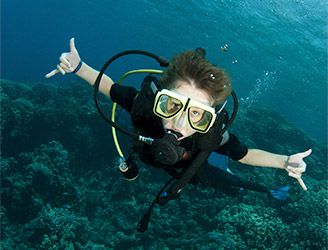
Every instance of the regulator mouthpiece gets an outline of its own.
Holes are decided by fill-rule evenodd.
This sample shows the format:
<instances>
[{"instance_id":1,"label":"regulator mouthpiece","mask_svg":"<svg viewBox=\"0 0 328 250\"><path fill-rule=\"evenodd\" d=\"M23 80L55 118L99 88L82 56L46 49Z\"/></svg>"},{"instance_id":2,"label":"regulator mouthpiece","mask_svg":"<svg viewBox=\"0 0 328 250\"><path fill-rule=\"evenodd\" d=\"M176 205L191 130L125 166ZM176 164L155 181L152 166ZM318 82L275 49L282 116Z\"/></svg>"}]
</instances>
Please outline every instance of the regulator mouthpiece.
<instances>
[{"instance_id":1,"label":"regulator mouthpiece","mask_svg":"<svg viewBox=\"0 0 328 250\"><path fill-rule=\"evenodd\" d=\"M160 139L156 139L153 143L151 147L151 151L156 161L162 164L167 165L172 165L176 163L178 161L182 159L183 154L186 150L184 148L179 146L181 142L177 140L183 135L179 133L169 130L164 136L164 137Z\"/></svg>"}]
</instances>

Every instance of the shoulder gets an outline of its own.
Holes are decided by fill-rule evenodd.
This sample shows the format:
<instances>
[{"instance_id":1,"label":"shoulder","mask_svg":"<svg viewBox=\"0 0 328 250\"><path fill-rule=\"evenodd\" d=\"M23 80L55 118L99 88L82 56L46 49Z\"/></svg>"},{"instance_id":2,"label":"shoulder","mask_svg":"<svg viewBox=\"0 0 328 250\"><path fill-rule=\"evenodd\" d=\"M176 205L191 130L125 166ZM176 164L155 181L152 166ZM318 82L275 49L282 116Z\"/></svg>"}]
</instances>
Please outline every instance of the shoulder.
<instances>
[{"instance_id":1,"label":"shoulder","mask_svg":"<svg viewBox=\"0 0 328 250\"><path fill-rule=\"evenodd\" d=\"M134 87L124 86L117 84L113 84L110 91L110 96L113 101L114 102L118 103L118 104L129 112L131 112L132 107L134 100L138 93L138 92Z\"/></svg>"}]
</instances>

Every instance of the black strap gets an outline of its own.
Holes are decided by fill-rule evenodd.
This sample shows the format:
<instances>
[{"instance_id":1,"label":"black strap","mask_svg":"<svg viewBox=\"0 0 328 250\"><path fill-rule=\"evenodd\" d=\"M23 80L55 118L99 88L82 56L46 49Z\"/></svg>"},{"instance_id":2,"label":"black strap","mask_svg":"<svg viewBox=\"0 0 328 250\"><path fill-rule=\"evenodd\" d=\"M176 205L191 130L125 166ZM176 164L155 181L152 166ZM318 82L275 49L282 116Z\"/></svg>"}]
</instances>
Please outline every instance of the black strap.
<instances>
[{"instance_id":1,"label":"black strap","mask_svg":"<svg viewBox=\"0 0 328 250\"><path fill-rule=\"evenodd\" d=\"M165 205L169 200L175 199L178 197L179 193L182 189L192 178L197 172L209 156L211 152L202 151L197 154L197 155L195 159L193 160L191 164L186 170L180 179L175 182L169 189L168 191L163 193L158 199L158 203L161 205Z\"/></svg>"},{"instance_id":2,"label":"black strap","mask_svg":"<svg viewBox=\"0 0 328 250\"><path fill-rule=\"evenodd\" d=\"M187 185L192 178L202 166L204 164L211 153L211 151L199 151L194 159L191 163L189 167L182 173L181 178L172 185L171 186L168 191L163 193L162 196L159 197L158 202L160 205L164 205L170 200L175 199L178 197L179 193L185 185ZM223 111L217 118L216 126L220 126L219 127L220 132L218 137L222 139L223 132L224 134L233 121L236 115L236 108L231 118L227 123L226 127L223 128L222 126L227 114Z\"/></svg>"},{"instance_id":3,"label":"black strap","mask_svg":"<svg viewBox=\"0 0 328 250\"><path fill-rule=\"evenodd\" d=\"M137 229L138 232L143 232L147 230L151 214L153 207L160 197L160 196L164 190L175 178L174 177L170 179L166 182L166 183L161 189L159 193L158 193L156 197L153 201L147 212L144 215L142 219L138 222Z\"/></svg>"}]
</instances>

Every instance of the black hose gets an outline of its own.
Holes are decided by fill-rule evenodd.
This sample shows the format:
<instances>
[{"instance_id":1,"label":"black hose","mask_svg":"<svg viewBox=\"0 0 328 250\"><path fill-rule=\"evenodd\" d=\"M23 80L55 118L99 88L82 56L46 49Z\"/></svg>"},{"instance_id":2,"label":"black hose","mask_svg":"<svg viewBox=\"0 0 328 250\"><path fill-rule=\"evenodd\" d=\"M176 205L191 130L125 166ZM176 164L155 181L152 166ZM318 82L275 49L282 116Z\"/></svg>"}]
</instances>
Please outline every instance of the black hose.
<instances>
[{"instance_id":1,"label":"black hose","mask_svg":"<svg viewBox=\"0 0 328 250\"><path fill-rule=\"evenodd\" d=\"M119 53L110 58L103 66L98 75L96 80L94 84L95 89L94 92L94 98L98 112L104 120L119 131L131 137L135 140L140 140L140 136L137 134L127 130L114 123L110 118L106 116L104 112L102 110L99 103L99 88L102 76L106 70L114 61L123 56L131 54L137 54L144 55L150 57L154 59L163 67L167 67L170 63L165 59L152 53L146 51L140 50L128 50Z\"/></svg>"},{"instance_id":2,"label":"black hose","mask_svg":"<svg viewBox=\"0 0 328 250\"><path fill-rule=\"evenodd\" d=\"M160 190L145 214L144 215L142 219L138 222L137 229L138 232L144 232L147 230L150 219L151 214L153 207L155 204L159 199L159 198L162 194L165 189L175 178L176 177L173 177L167 181L165 185Z\"/></svg>"}]
</instances>

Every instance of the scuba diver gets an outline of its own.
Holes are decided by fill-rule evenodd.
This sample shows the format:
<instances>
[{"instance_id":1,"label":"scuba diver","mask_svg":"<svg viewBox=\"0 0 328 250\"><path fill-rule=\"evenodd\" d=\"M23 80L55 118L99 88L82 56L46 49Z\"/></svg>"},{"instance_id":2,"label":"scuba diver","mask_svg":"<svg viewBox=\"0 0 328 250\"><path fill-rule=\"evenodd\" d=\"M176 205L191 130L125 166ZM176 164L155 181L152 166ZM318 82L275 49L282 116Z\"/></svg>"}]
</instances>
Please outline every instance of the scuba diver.
<instances>
[{"instance_id":1,"label":"scuba diver","mask_svg":"<svg viewBox=\"0 0 328 250\"><path fill-rule=\"evenodd\" d=\"M137 154L143 163L165 170L172 178L161 190L138 226L138 231L146 231L152 207L156 203L163 205L170 200L178 198L180 192L186 184L199 184L220 190L229 195L237 195L244 189L267 193L276 199L283 200L287 198L288 186L277 189L269 189L259 184L247 182L242 180L227 169L227 160L223 160L221 168L214 166L211 162L219 161L223 157L228 157L234 161L253 166L278 168L287 171L288 175L296 179L303 189L308 190L301 177L306 168L306 164L303 159L311 154L311 149L304 152L288 155L276 154L257 149L250 149L228 130L236 114L235 109L231 118L225 108L229 96L233 95L235 108L238 104L228 75L221 69L205 59L205 50L199 47L194 51L188 51L178 54L169 63L162 58L156 58L162 66L167 67L159 79L152 74L146 75L139 91L132 87L123 86L116 83L103 72L115 60L126 53L119 54L107 62L101 71L97 71L81 60L80 56L75 46L74 38L70 39L70 52L64 53L59 58L60 62L57 67L44 77L49 78L58 73L62 74L73 73L94 87L98 91L106 96L130 113L136 140L132 146L132 153L121 164L119 168L125 178L129 180L135 179L138 175L138 169L133 160ZM124 132L122 128L109 121L111 125Z\"/></svg>"}]
</instances>

